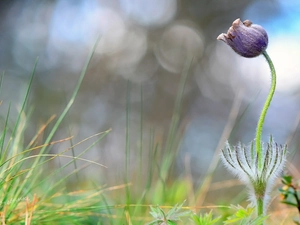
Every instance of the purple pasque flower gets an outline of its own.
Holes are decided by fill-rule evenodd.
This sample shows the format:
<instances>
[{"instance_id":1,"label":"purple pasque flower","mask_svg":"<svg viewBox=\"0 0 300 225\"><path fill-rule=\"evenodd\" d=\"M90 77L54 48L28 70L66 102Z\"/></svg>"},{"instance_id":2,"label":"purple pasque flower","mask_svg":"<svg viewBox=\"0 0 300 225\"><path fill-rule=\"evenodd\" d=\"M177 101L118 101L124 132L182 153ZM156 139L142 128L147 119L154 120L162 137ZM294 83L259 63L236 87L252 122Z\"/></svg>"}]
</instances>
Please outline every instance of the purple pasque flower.
<instances>
[{"instance_id":1,"label":"purple pasque flower","mask_svg":"<svg viewBox=\"0 0 300 225\"><path fill-rule=\"evenodd\" d=\"M260 25L252 24L252 22L246 19L243 23L239 18L233 22L231 27L228 29L227 34L223 33L216 38L223 41L227 44L238 54L244 57L250 58L258 56L267 49L268 41L268 36L265 30Z\"/></svg>"}]
</instances>

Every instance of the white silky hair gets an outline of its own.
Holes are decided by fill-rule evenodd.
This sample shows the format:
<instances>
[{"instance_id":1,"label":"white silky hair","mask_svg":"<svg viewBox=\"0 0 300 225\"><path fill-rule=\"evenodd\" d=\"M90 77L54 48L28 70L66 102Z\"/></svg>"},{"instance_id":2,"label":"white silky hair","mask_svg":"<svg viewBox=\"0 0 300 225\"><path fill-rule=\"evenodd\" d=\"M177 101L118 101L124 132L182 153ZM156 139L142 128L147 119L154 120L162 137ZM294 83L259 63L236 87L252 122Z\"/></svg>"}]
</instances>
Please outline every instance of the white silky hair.
<instances>
[{"instance_id":1,"label":"white silky hair","mask_svg":"<svg viewBox=\"0 0 300 225\"><path fill-rule=\"evenodd\" d=\"M258 191L264 195L260 197L263 199L264 209L265 211L267 207L270 199L270 193L274 185L276 178L279 176L283 169L285 164L287 151L287 146L285 145L283 146L276 144L271 136L269 143L262 143L262 152L261 156L262 162L262 166L263 167L259 168L258 164L258 154L255 150L254 141L251 142L250 145L246 146L240 143L236 146L231 146L227 140L225 147L221 152L221 159L226 168L232 173L236 176L248 187L249 191L249 201L255 206L256 206ZM262 188L265 190L256 190Z\"/></svg>"}]
</instances>

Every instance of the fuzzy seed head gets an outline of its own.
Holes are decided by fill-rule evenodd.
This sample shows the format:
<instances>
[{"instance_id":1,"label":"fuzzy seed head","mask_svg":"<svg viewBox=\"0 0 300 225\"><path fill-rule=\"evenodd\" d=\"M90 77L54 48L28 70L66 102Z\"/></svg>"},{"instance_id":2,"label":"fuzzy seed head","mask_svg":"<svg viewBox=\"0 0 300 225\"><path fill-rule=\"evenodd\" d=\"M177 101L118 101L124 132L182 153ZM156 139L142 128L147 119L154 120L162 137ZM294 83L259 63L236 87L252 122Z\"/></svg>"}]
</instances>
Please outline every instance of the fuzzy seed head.
<instances>
[{"instance_id":1,"label":"fuzzy seed head","mask_svg":"<svg viewBox=\"0 0 300 225\"><path fill-rule=\"evenodd\" d=\"M273 186L275 179L279 176L283 169L286 159L287 150L287 146L281 146L274 142L271 137L269 143L262 145L262 149L263 167L261 168L258 167L258 156L254 146L254 141L248 146L243 145L240 143L236 146L231 146L227 141L226 144L225 149L222 150L221 154L221 158L223 162L227 169L228 169L250 188L250 200L255 204L255 199L259 198L264 200L264 204L267 204L269 200L269 194Z\"/></svg>"}]
</instances>

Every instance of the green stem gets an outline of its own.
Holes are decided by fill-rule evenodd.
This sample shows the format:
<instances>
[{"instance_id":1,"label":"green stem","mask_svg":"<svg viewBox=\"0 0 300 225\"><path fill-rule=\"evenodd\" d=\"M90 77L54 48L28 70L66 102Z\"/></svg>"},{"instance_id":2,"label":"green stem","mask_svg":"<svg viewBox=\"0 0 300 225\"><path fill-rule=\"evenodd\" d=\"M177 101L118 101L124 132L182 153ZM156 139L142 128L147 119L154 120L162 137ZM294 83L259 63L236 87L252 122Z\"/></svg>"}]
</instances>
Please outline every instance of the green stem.
<instances>
[{"instance_id":1,"label":"green stem","mask_svg":"<svg viewBox=\"0 0 300 225\"><path fill-rule=\"evenodd\" d=\"M264 215L264 203L263 198L257 198L257 211L258 217L262 215ZM260 222L262 223L258 223L257 225L264 225L264 222Z\"/></svg>"},{"instance_id":2,"label":"green stem","mask_svg":"<svg viewBox=\"0 0 300 225\"><path fill-rule=\"evenodd\" d=\"M263 166L262 149L262 144L261 139L263 126L267 112L273 97L276 87L276 75L275 68L272 62L272 61L266 51L265 51L261 54L263 54L269 65L271 72L272 81L270 91L267 98L263 108L257 125L256 136L256 147L258 158L258 167L259 171L262 171Z\"/></svg>"},{"instance_id":3,"label":"green stem","mask_svg":"<svg viewBox=\"0 0 300 225\"><path fill-rule=\"evenodd\" d=\"M258 198L257 201L257 212L258 216L263 215L264 211L263 206L263 199L262 198Z\"/></svg>"}]
</instances>

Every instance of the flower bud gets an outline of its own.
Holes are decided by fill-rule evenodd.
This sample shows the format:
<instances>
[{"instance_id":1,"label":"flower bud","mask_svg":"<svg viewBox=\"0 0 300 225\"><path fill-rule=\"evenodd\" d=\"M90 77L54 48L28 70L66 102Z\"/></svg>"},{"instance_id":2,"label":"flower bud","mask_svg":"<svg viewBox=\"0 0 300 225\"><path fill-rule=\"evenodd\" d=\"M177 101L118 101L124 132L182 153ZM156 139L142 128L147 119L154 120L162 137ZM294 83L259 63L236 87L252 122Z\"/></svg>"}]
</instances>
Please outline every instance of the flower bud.
<instances>
[{"instance_id":1,"label":"flower bud","mask_svg":"<svg viewBox=\"0 0 300 225\"><path fill-rule=\"evenodd\" d=\"M223 33L216 38L223 41L227 44L238 54L244 57L250 58L255 57L259 55L266 50L268 43L268 36L265 30L261 26L254 24L250 21L246 20L242 23L240 19L236 19L232 24L232 26L228 29L227 34Z\"/></svg>"}]
</instances>

